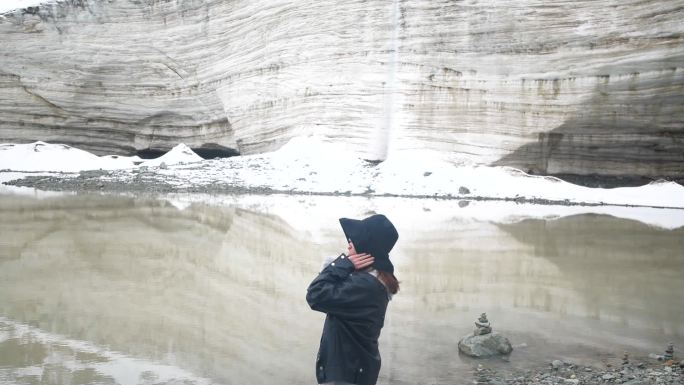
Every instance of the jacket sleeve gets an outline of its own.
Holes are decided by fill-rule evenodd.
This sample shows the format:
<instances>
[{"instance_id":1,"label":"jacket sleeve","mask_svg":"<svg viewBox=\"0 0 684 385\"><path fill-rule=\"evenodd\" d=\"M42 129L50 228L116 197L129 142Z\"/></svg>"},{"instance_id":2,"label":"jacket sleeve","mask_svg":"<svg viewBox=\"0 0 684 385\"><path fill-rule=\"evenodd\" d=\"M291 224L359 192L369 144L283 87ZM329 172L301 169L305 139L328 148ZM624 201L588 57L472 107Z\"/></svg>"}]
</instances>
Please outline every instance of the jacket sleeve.
<instances>
[{"instance_id":1,"label":"jacket sleeve","mask_svg":"<svg viewBox=\"0 0 684 385\"><path fill-rule=\"evenodd\" d=\"M306 299L311 309L342 317L352 317L358 314L358 308L363 306L364 287L360 287L359 282L355 282L351 275L355 269L353 264L345 255L341 255L322 270L320 274L312 281L307 290Z\"/></svg>"}]
</instances>

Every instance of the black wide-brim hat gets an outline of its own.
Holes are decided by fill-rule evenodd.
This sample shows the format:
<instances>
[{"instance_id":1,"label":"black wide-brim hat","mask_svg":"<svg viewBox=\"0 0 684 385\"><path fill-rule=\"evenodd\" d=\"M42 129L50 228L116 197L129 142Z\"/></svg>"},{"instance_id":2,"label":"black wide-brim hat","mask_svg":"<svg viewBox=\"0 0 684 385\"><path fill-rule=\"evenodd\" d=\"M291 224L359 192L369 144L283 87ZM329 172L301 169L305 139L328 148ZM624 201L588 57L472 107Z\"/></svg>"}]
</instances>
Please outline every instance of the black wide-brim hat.
<instances>
[{"instance_id":1,"label":"black wide-brim hat","mask_svg":"<svg viewBox=\"0 0 684 385\"><path fill-rule=\"evenodd\" d=\"M376 269L393 273L394 267L389 258L389 253L398 239L398 232L392 223L383 214L377 214L361 220L345 218L340 218L339 220L344 233L347 239L352 241L357 252L370 254L374 259L373 265Z\"/></svg>"}]
</instances>

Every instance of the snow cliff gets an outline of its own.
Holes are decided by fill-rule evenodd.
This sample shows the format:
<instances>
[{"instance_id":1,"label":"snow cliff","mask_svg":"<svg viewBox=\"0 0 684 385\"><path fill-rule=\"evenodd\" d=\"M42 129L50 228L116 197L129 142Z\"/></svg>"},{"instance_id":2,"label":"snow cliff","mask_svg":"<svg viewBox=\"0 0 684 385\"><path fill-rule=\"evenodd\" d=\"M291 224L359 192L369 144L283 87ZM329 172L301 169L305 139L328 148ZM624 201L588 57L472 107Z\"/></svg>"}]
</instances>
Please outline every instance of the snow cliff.
<instances>
[{"instance_id":1,"label":"snow cliff","mask_svg":"<svg viewBox=\"0 0 684 385\"><path fill-rule=\"evenodd\" d=\"M69 0L5 13L0 19L3 52L0 62L0 142L29 142L37 140L68 144L96 153L132 154L141 149L168 150L181 141L196 151L204 147L250 154L276 149L293 137L312 133L354 145L361 158L382 159L405 150L429 149L452 155L455 159L516 167L533 173L624 175L683 178L684 170L684 27L680 2L602 1L546 2L534 0L511 2L431 0L353 1L307 0L231 1Z\"/></svg>"}]
</instances>

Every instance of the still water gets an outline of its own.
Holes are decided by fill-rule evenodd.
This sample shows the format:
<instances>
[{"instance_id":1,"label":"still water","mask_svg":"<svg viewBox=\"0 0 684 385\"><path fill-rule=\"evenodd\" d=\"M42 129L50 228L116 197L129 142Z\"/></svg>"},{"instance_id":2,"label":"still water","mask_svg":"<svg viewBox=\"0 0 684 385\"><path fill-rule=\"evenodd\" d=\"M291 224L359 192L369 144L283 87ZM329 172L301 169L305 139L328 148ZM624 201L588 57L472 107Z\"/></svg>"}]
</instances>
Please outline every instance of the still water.
<instances>
[{"instance_id":1,"label":"still water","mask_svg":"<svg viewBox=\"0 0 684 385\"><path fill-rule=\"evenodd\" d=\"M503 371L547 365L552 358L592 364L616 360L626 350L636 357L663 351L669 341L684 349L684 228L668 230L606 215L578 215L549 219L530 219L501 223L458 216L459 203L451 201L293 197L289 198L257 197L248 203L187 202L137 197L85 195L63 196L40 199L0 194L0 383L117 384L314 384L314 361L324 316L309 309L305 301L305 289L318 272L325 256L343 252L346 244L335 218L342 216L360 217L380 210L395 222L401 237L392 255L402 290L390 303L380 345L383 362L379 384L461 384L471 382L474 367L481 362ZM515 347L509 360L477 361L458 355L457 340L472 330L473 320L486 311L494 329L507 335ZM258 202L279 199L269 206Z\"/></svg>"}]
</instances>

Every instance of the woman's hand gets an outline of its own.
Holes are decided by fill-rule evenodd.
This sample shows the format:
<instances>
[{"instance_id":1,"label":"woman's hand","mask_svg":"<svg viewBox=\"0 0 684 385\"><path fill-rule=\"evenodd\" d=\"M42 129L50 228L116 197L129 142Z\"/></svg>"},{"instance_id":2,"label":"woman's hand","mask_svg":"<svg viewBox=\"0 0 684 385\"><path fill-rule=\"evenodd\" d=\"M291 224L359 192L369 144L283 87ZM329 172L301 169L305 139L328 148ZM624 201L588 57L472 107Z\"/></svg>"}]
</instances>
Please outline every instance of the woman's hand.
<instances>
[{"instance_id":1,"label":"woman's hand","mask_svg":"<svg viewBox=\"0 0 684 385\"><path fill-rule=\"evenodd\" d=\"M352 262L356 270L362 270L373 264L374 259L371 255L366 253L360 254L354 254L349 256L350 261Z\"/></svg>"}]
</instances>

